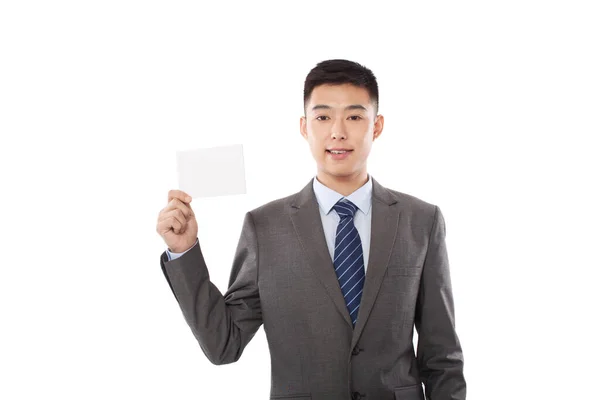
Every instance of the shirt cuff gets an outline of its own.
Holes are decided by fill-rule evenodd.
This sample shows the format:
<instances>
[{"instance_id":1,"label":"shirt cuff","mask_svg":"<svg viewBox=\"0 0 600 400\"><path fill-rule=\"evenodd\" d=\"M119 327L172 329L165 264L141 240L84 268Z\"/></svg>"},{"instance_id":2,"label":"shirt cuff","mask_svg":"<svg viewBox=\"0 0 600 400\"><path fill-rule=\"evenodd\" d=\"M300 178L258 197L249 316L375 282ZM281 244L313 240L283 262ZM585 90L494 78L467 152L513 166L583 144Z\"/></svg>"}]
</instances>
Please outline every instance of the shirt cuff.
<instances>
[{"instance_id":1,"label":"shirt cuff","mask_svg":"<svg viewBox=\"0 0 600 400\"><path fill-rule=\"evenodd\" d=\"M193 246L192 246L188 249L186 251L177 253L178 252L172 252L167 248L166 252L169 261L176 259L180 257L184 254L188 252L190 250L198 243L198 239L196 239L196 241Z\"/></svg>"}]
</instances>

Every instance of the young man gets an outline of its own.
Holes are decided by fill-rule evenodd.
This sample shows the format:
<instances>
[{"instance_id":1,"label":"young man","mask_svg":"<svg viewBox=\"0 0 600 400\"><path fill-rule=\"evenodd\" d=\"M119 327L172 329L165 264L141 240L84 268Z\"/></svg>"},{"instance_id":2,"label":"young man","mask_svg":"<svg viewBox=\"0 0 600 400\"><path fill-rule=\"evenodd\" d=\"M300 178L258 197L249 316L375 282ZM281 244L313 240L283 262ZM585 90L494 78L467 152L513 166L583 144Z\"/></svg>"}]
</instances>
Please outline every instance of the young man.
<instances>
[{"instance_id":1,"label":"young man","mask_svg":"<svg viewBox=\"0 0 600 400\"><path fill-rule=\"evenodd\" d=\"M385 119L378 112L378 89L375 77L369 69L348 60L328 60L318 64L307 76L304 89L305 116L300 118L300 132L307 141L317 165L317 175L300 192L271 202L246 213L230 276L229 288L224 295L212 284L197 238L198 226L187 194L176 190L169 191L167 206L158 215L157 230L169 248L161 256L161 267L186 320L208 359L216 365L236 362L262 323L271 354L271 398L327 400L368 399L424 400L422 382L429 400L458 400L466 397L462 349L455 330L453 298L445 240L445 224L440 208L412 196L383 187L367 173L367 160L373 141L381 135ZM413 325L419 333L416 355L413 346Z\"/></svg>"}]
</instances>

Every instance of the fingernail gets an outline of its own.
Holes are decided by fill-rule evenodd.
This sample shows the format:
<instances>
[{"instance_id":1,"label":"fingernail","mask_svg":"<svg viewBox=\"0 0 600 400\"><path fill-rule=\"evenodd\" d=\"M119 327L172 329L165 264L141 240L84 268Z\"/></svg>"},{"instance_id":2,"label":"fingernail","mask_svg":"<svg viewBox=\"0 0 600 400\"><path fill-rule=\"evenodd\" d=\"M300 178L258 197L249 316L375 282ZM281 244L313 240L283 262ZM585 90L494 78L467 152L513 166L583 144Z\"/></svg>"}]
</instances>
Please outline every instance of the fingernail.
<instances>
[{"instance_id":1,"label":"fingernail","mask_svg":"<svg viewBox=\"0 0 600 400\"><path fill-rule=\"evenodd\" d=\"M187 196L186 199L187 202L189 202L193 199L189 196Z\"/></svg>"}]
</instances>

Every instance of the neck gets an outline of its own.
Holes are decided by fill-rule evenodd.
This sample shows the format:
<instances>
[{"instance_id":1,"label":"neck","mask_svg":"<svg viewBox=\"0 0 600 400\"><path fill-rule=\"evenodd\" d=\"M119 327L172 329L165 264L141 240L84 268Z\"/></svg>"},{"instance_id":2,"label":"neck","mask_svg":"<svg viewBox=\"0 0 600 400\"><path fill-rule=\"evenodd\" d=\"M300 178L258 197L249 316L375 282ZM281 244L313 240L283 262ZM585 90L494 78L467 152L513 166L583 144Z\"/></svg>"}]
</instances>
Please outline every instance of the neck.
<instances>
[{"instance_id":1,"label":"neck","mask_svg":"<svg viewBox=\"0 0 600 400\"><path fill-rule=\"evenodd\" d=\"M318 181L329 188L345 196L349 195L368 182L369 177L366 170L355 174L341 177L328 174L322 171L318 171L317 176Z\"/></svg>"}]
</instances>

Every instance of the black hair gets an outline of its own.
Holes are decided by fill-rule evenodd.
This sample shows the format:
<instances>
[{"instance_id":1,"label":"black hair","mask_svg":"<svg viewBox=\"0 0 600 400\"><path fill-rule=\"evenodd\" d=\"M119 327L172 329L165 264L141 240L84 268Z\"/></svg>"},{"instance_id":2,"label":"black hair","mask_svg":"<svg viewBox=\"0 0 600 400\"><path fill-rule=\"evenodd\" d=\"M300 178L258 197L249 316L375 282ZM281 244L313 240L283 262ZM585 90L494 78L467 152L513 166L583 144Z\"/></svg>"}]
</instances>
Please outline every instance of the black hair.
<instances>
[{"instance_id":1,"label":"black hair","mask_svg":"<svg viewBox=\"0 0 600 400\"><path fill-rule=\"evenodd\" d=\"M377 115L379 103L379 97L377 81L372 71L359 63L343 59L332 59L323 61L317 64L309 73L306 78L304 85L304 107L305 111L308 102L314 88L323 84L344 84L348 83L360 87L365 88L368 92L375 109L375 115Z\"/></svg>"}]
</instances>

